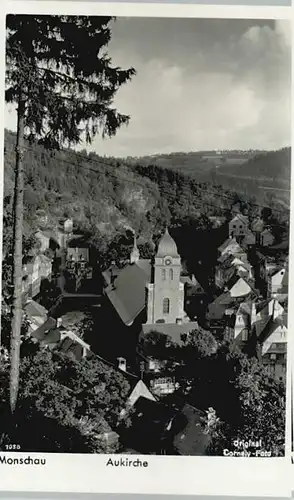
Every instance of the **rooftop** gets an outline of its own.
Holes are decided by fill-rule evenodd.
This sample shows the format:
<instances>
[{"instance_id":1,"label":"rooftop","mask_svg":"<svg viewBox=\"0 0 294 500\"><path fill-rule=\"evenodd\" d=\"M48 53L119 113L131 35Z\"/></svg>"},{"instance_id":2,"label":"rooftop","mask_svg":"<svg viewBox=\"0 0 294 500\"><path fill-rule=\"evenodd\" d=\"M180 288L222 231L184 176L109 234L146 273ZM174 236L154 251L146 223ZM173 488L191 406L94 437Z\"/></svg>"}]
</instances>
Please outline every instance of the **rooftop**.
<instances>
[{"instance_id":1,"label":"rooftop","mask_svg":"<svg viewBox=\"0 0 294 500\"><path fill-rule=\"evenodd\" d=\"M171 338L172 341L177 344L183 343L182 336L198 328L199 326L197 322L186 322L188 323L174 324L163 323L151 324L143 324L142 327L144 335L151 332L151 331L155 331Z\"/></svg>"},{"instance_id":2,"label":"rooftop","mask_svg":"<svg viewBox=\"0 0 294 500\"><path fill-rule=\"evenodd\" d=\"M158 245L158 248L156 256L159 257L163 257L167 256L174 257L179 257L179 256L176 244L174 240L170 235L168 231L168 229L167 228L164 234L161 238Z\"/></svg>"},{"instance_id":3,"label":"rooftop","mask_svg":"<svg viewBox=\"0 0 294 500\"><path fill-rule=\"evenodd\" d=\"M129 264L122 269L113 268L113 273L115 277L113 284L110 283L105 289L105 292L113 306L125 324L130 325L143 310L145 306L145 287L151 278L151 265L148 259L140 259L135 263ZM110 270L108 270L103 274L107 282L109 282L109 278Z\"/></svg>"},{"instance_id":4,"label":"rooftop","mask_svg":"<svg viewBox=\"0 0 294 500\"><path fill-rule=\"evenodd\" d=\"M186 404L175 418L173 424L174 427L180 426L180 428L175 435L173 442L174 447L180 455L193 456L201 456L205 455L206 450L209 444L210 440L209 436L203 432L202 420L205 415L205 413L188 404ZM173 428L172 426L171 432L173 432Z\"/></svg>"}]
</instances>

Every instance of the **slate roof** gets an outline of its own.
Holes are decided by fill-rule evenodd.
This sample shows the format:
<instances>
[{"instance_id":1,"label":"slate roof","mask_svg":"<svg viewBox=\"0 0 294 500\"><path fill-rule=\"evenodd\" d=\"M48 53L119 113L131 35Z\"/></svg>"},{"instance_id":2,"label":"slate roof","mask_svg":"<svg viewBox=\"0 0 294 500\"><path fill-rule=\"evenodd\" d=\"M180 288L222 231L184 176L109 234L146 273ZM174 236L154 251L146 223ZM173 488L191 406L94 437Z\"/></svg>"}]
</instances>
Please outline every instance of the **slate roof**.
<instances>
[{"instance_id":1,"label":"slate roof","mask_svg":"<svg viewBox=\"0 0 294 500\"><path fill-rule=\"evenodd\" d=\"M36 302L32 300L33 301L29 301L24 307L25 313L30 317L41 317L45 319L47 316L47 312L46 308Z\"/></svg>"},{"instance_id":2,"label":"slate roof","mask_svg":"<svg viewBox=\"0 0 294 500\"><path fill-rule=\"evenodd\" d=\"M204 456L211 437L203 433L202 419L205 417L205 413L188 404L185 404L181 411L175 417L172 425L171 432L173 432L173 427L177 424L181 426L180 430L176 434L173 440L173 445L175 449L180 455L193 456Z\"/></svg>"},{"instance_id":3,"label":"slate roof","mask_svg":"<svg viewBox=\"0 0 294 500\"><path fill-rule=\"evenodd\" d=\"M218 251L221 253L222 253L230 246L232 246L237 249L237 252L235 250L234 253L245 253L244 252L244 251L240 245L237 242L235 238L227 238L223 243L223 244L218 247Z\"/></svg>"},{"instance_id":4,"label":"slate roof","mask_svg":"<svg viewBox=\"0 0 294 500\"><path fill-rule=\"evenodd\" d=\"M182 335L187 334L193 330L198 329L199 326L197 322L186 322L188 323L174 324L163 323L151 324L142 324L143 333L146 334L152 331L156 331L170 337L173 342L178 344L182 344Z\"/></svg>"},{"instance_id":5,"label":"slate roof","mask_svg":"<svg viewBox=\"0 0 294 500\"><path fill-rule=\"evenodd\" d=\"M31 333L32 337L33 337L38 340L41 341L45 338L46 334L48 331L56 326L56 320L50 317L41 325L41 326L32 332Z\"/></svg>"},{"instance_id":6,"label":"slate roof","mask_svg":"<svg viewBox=\"0 0 294 500\"><path fill-rule=\"evenodd\" d=\"M113 285L109 284L105 289L105 292L113 306L125 324L130 325L143 310L145 306L145 288L151 277L151 265L148 259L141 259L137 262L126 266L121 270L115 269L116 277ZM109 281L109 269L107 273L103 273L105 279Z\"/></svg>"}]
</instances>

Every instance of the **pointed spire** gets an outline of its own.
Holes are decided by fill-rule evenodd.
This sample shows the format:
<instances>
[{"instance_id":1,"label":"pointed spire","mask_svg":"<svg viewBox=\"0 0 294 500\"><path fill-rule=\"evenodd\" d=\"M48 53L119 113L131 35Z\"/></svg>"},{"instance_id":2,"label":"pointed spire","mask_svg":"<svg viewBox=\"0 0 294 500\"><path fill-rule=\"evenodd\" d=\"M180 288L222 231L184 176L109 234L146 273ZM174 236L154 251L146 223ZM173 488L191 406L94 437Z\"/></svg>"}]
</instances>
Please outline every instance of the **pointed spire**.
<instances>
[{"instance_id":1,"label":"pointed spire","mask_svg":"<svg viewBox=\"0 0 294 500\"><path fill-rule=\"evenodd\" d=\"M140 258L140 254L138 249L137 244L136 234L134 232L134 242L132 251L130 257L130 263L137 263Z\"/></svg>"},{"instance_id":2,"label":"pointed spire","mask_svg":"<svg viewBox=\"0 0 294 500\"><path fill-rule=\"evenodd\" d=\"M137 240L135 232L134 235L134 239L133 250L138 250L137 244Z\"/></svg>"}]
</instances>

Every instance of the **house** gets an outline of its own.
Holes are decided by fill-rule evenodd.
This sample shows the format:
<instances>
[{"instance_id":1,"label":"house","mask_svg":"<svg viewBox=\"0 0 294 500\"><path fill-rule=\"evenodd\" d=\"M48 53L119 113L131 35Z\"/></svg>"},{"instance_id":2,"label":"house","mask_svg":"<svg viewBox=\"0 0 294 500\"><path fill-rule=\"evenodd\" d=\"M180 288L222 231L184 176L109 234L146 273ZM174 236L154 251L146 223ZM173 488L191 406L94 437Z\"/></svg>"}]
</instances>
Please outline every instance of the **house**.
<instances>
[{"instance_id":1,"label":"house","mask_svg":"<svg viewBox=\"0 0 294 500\"><path fill-rule=\"evenodd\" d=\"M270 299L259 301L250 299L241 303L238 309L235 313L234 321L230 329L230 334L229 338L242 349L249 346L250 343L255 353L273 376L278 379L284 379L286 375L287 337L287 315L282 305L275 299Z\"/></svg>"},{"instance_id":2,"label":"house","mask_svg":"<svg viewBox=\"0 0 294 500\"><path fill-rule=\"evenodd\" d=\"M242 240L242 246L246 248L249 248L255 245L256 244L258 240L257 235L252 232L248 230L247 234L246 234Z\"/></svg>"},{"instance_id":3,"label":"house","mask_svg":"<svg viewBox=\"0 0 294 500\"><path fill-rule=\"evenodd\" d=\"M22 289L23 295L25 300L30 299L36 297L40 293L41 283L41 279L51 279L52 269L52 262L49 258L44 255L33 255L29 256L26 262L23 266L23 276Z\"/></svg>"},{"instance_id":4,"label":"house","mask_svg":"<svg viewBox=\"0 0 294 500\"><path fill-rule=\"evenodd\" d=\"M210 443L211 439L204 429L204 420L206 416L204 412L196 408L189 404L185 404L181 410L176 414L172 421L170 432L173 437L172 442L172 446L175 454L189 456L201 456L206 455L207 449Z\"/></svg>"},{"instance_id":5,"label":"house","mask_svg":"<svg viewBox=\"0 0 294 500\"><path fill-rule=\"evenodd\" d=\"M39 257L39 270L41 278L49 280L51 280L52 274L52 260L48 257L45 255L40 254Z\"/></svg>"},{"instance_id":6,"label":"house","mask_svg":"<svg viewBox=\"0 0 294 500\"><path fill-rule=\"evenodd\" d=\"M117 430L120 436L120 441L125 449L130 449L135 450L137 454L146 454L161 455L166 453L167 444L166 439L172 418L173 418L175 411L172 407L161 402L143 397L139 397L133 406L132 411L130 416L131 420L131 426L127 427L122 423Z\"/></svg>"},{"instance_id":7,"label":"house","mask_svg":"<svg viewBox=\"0 0 294 500\"><path fill-rule=\"evenodd\" d=\"M288 292L288 270L286 266L282 267L271 269L267 274L268 296L275 296L275 297L279 296L283 297L287 296Z\"/></svg>"},{"instance_id":8,"label":"house","mask_svg":"<svg viewBox=\"0 0 294 500\"><path fill-rule=\"evenodd\" d=\"M228 330L230 332L229 337L235 344L242 348L247 345L250 336L251 328L251 316L252 302L249 298L249 300L242 302L238 305L236 309L233 313L232 321Z\"/></svg>"},{"instance_id":9,"label":"house","mask_svg":"<svg viewBox=\"0 0 294 500\"><path fill-rule=\"evenodd\" d=\"M235 275L227 284L225 291L220 295L208 306L207 319L211 322L222 320L226 314L226 312L240 304L246 298L248 298L254 293L252 288L247 281L243 278Z\"/></svg>"},{"instance_id":10,"label":"house","mask_svg":"<svg viewBox=\"0 0 294 500\"><path fill-rule=\"evenodd\" d=\"M59 233L54 231L54 230L47 229L45 230L38 230L34 235L39 242L40 247L39 249L40 253L44 253L49 248L54 251L62 246L62 241L61 237Z\"/></svg>"},{"instance_id":11,"label":"house","mask_svg":"<svg viewBox=\"0 0 294 500\"><path fill-rule=\"evenodd\" d=\"M281 304L275 299L270 299L260 304L253 313L252 322L260 349L259 353L262 361L268 368L271 373L278 379L285 378L286 374L287 342L287 315Z\"/></svg>"},{"instance_id":12,"label":"house","mask_svg":"<svg viewBox=\"0 0 294 500\"><path fill-rule=\"evenodd\" d=\"M229 223L229 236L233 238L236 238L243 237L247 234L249 226L249 222L248 217L245 216L241 214L236 214L233 218Z\"/></svg>"},{"instance_id":13,"label":"house","mask_svg":"<svg viewBox=\"0 0 294 500\"><path fill-rule=\"evenodd\" d=\"M256 217L252 222L251 227L251 231L257 236L258 232L259 234L263 231L264 227L264 222L262 218L260 217Z\"/></svg>"},{"instance_id":14,"label":"house","mask_svg":"<svg viewBox=\"0 0 294 500\"><path fill-rule=\"evenodd\" d=\"M265 228L260 234L260 245L264 247L272 246L274 244L275 240L275 238L270 229L271 228Z\"/></svg>"},{"instance_id":15,"label":"house","mask_svg":"<svg viewBox=\"0 0 294 500\"><path fill-rule=\"evenodd\" d=\"M167 369L169 361L168 359L163 359L160 353L153 355L149 353L144 344L137 352L138 352L140 364L140 369L143 377L151 392L159 398L173 393L178 387L174 375Z\"/></svg>"},{"instance_id":16,"label":"house","mask_svg":"<svg viewBox=\"0 0 294 500\"><path fill-rule=\"evenodd\" d=\"M72 219L69 219L69 218L65 220L63 224L63 228L64 232L69 234L73 233L73 223Z\"/></svg>"},{"instance_id":17,"label":"house","mask_svg":"<svg viewBox=\"0 0 294 500\"><path fill-rule=\"evenodd\" d=\"M40 246L39 249L41 253L44 253L50 246L50 237L48 233L38 230L34 235L37 240L38 241Z\"/></svg>"},{"instance_id":18,"label":"house","mask_svg":"<svg viewBox=\"0 0 294 500\"><path fill-rule=\"evenodd\" d=\"M47 318L47 313L48 311L42 306L33 300L29 300L25 305L23 309L26 316L29 322L29 328L30 332L34 332L33 331L38 329L41 325L43 325Z\"/></svg>"},{"instance_id":19,"label":"house","mask_svg":"<svg viewBox=\"0 0 294 500\"><path fill-rule=\"evenodd\" d=\"M225 241L218 249L220 256L219 258L223 257L226 255L232 255L239 258L244 261L247 261L247 255L246 251L242 248L235 238L227 238Z\"/></svg>"},{"instance_id":20,"label":"house","mask_svg":"<svg viewBox=\"0 0 294 500\"><path fill-rule=\"evenodd\" d=\"M30 299L36 297L40 292L41 281L40 268L40 260L38 256L30 256L27 260L23 267L22 290L24 297Z\"/></svg>"},{"instance_id":21,"label":"house","mask_svg":"<svg viewBox=\"0 0 294 500\"><path fill-rule=\"evenodd\" d=\"M66 256L67 261L72 262L78 263L83 262L88 263L89 261L89 249L87 248L81 248L75 247L77 248L69 248L71 247L67 248L67 258Z\"/></svg>"},{"instance_id":22,"label":"house","mask_svg":"<svg viewBox=\"0 0 294 500\"><path fill-rule=\"evenodd\" d=\"M252 280L253 278L252 266L246 261L234 256L230 254L225 254L218 259L218 263L215 270L215 284L218 288L222 289L231 278L235 275L246 278L248 280Z\"/></svg>"}]
</instances>

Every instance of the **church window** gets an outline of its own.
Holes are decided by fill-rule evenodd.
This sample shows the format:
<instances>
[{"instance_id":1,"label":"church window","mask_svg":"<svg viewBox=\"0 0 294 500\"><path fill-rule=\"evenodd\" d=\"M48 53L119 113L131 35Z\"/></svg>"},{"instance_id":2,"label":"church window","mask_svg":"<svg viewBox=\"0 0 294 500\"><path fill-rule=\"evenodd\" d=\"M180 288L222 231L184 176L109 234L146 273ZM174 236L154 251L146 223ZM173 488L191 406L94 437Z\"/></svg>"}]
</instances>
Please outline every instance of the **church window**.
<instances>
[{"instance_id":1,"label":"church window","mask_svg":"<svg viewBox=\"0 0 294 500\"><path fill-rule=\"evenodd\" d=\"M166 278L166 270L164 269L163 268L161 272L162 276L162 280L165 280Z\"/></svg>"},{"instance_id":2,"label":"church window","mask_svg":"<svg viewBox=\"0 0 294 500\"><path fill-rule=\"evenodd\" d=\"M171 269L169 270L170 280L173 280L173 269Z\"/></svg>"},{"instance_id":3,"label":"church window","mask_svg":"<svg viewBox=\"0 0 294 500\"><path fill-rule=\"evenodd\" d=\"M163 314L169 314L170 308L170 302L169 298L164 298L163 301Z\"/></svg>"}]
</instances>

